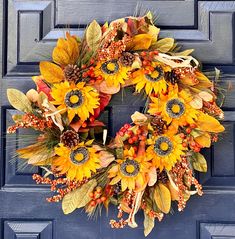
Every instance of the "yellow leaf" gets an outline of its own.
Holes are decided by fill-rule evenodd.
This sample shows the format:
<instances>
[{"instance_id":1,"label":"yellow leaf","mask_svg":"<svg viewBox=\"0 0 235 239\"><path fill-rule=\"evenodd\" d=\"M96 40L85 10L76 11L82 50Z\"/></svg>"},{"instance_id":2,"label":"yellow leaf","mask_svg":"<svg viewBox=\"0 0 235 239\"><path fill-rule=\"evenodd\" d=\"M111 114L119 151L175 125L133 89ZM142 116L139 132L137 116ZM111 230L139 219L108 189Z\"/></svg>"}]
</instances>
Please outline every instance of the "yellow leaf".
<instances>
[{"instance_id":1,"label":"yellow leaf","mask_svg":"<svg viewBox=\"0 0 235 239\"><path fill-rule=\"evenodd\" d=\"M66 35L68 44L68 53L70 56L70 60L69 64L76 64L79 56L79 45L75 37L70 35L67 31Z\"/></svg>"},{"instance_id":2,"label":"yellow leaf","mask_svg":"<svg viewBox=\"0 0 235 239\"><path fill-rule=\"evenodd\" d=\"M68 214L72 212L77 208L80 208L86 206L86 205L91 199L89 196L89 195L93 190L96 187L97 183L95 179L93 179L88 182L84 184L79 188L65 195L62 202L62 207L64 214Z\"/></svg>"},{"instance_id":3,"label":"yellow leaf","mask_svg":"<svg viewBox=\"0 0 235 239\"><path fill-rule=\"evenodd\" d=\"M169 213L171 206L171 195L169 190L166 186L161 183L157 184L159 185L156 185L154 193L154 198L157 205L160 210L164 213Z\"/></svg>"},{"instance_id":4,"label":"yellow leaf","mask_svg":"<svg viewBox=\"0 0 235 239\"><path fill-rule=\"evenodd\" d=\"M145 237L151 232L154 227L155 218L154 217L150 217L145 211L144 214L144 233Z\"/></svg>"},{"instance_id":5,"label":"yellow leaf","mask_svg":"<svg viewBox=\"0 0 235 239\"><path fill-rule=\"evenodd\" d=\"M62 69L57 65L50 62L42 61L39 66L40 67L40 71L43 76L48 83L58 83L64 80L64 74Z\"/></svg>"},{"instance_id":6,"label":"yellow leaf","mask_svg":"<svg viewBox=\"0 0 235 239\"><path fill-rule=\"evenodd\" d=\"M167 185L167 186L170 192L171 196L171 200L174 201L178 201L179 199L179 192L169 181Z\"/></svg>"},{"instance_id":7,"label":"yellow leaf","mask_svg":"<svg viewBox=\"0 0 235 239\"><path fill-rule=\"evenodd\" d=\"M217 133L223 132L225 129L220 123L218 120L211 116L207 114L201 112L199 115L197 120L196 123L197 124L199 129L203 131Z\"/></svg>"},{"instance_id":8,"label":"yellow leaf","mask_svg":"<svg viewBox=\"0 0 235 239\"><path fill-rule=\"evenodd\" d=\"M164 38L160 40L155 43L153 47L159 51L163 53L167 53L172 48L174 44L174 39L172 38Z\"/></svg>"},{"instance_id":9,"label":"yellow leaf","mask_svg":"<svg viewBox=\"0 0 235 239\"><path fill-rule=\"evenodd\" d=\"M16 89L12 89L10 88L8 89L7 90L7 94L8 100L12 106L16 109L20 111L22 111L26 113L28 112L32 112L32 108L31 103L25 94L20 91Z\"/></svg>"},{"instance_id":10,"label":"yellow leaf","mask_svg":"<svg viewBox=\"0 0 235 239\"><path fill-rule=\"evenodd\" d=\"M211 145L211 138L209 134L207 133L205 133L195 138L194 140L203 147L208 147L208 149Z\"/></svg>"},{"instance_id":11,"label":"yellow leaf","mask_svg":"<svg viewBox=\"0 0 235 239\"><path fill-rule=\"evenodd\" d=\"M199 153L195 153L193 159L193 168L198 171L203 172L207 172L207 163L203 155Z\"/></svg>"},{"instance_id":12,"label":"yellow leaf","mask_svg":"<svg viewBox=\"0 0 235 239\"><path fill-rule=\"evenodd\" d=\"M132 39L132 40L129 44L128 43L126 48L127 52L129 50L145 50L149 49L150 45L151 47L152 39L153 39L151 35L149 34L137 34L139 35L135 35Z\"/></svg>"},{"instance_id":13,"label":"yellow leaf","mask_svg":"<svg viewBox=\"0 0 235 239\"><path fill-rule=\"evenodd\" d=\"M212 87L213 84L212 83L204 74L198 71L196 71L195 74L197 78L197 79L199 82L196 87L201 89L205 88L209 88Z\"/></svg>"},{"instance_id":14,"label":"yellow leaf","mask_svg":"<svg viewBox=\"0 0 235 239\"><path fill-rule=\"evenodd\" d=\"M70 57L65 49L64 49L60 47L55 47L52 54L53 61L58 64L64 66L68 65L70 61Z\"/></svg>"},{"instance_id":15,"label":"yellow leaf","mask_svg":"<svg viewBox=\"0 0 235 239\"><path fill-rule=\"evenodd\" d=\"M70 64L74 64L77 62L79 54L79 44L76 39L76 38L72 36L67 32L66 33L66 37L67 39L60 38L57 42L57 46L54 48L52 56L53 57L53 61L61 66L65 67L66 65Z\"/></svg>"},{"instance_id":16,"label":"yellow leaf","mask_svg":"<svg viewBox=\"0 0 235 239\"><path fill-rule=\"evenodd\" d=\"M95 51L97 48L100 42L101 37L102 35L102 31L100 26L97 22L96 20L93 20L88 27L86 31L86 38L87 44L91 50Z\"/></svg>"}]
</instances>

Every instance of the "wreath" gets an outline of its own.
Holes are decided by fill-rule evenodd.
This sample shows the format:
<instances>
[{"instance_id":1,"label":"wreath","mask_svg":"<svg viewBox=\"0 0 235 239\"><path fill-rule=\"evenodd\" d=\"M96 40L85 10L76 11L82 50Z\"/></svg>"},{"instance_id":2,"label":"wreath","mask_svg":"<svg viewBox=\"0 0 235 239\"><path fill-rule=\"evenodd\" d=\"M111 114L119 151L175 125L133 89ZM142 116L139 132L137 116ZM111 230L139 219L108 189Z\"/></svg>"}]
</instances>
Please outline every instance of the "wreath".
<instances>
[{"instance_id":1,"label":"wreath","mask_svg":"<svg viewBox=\"0 0 235 239\"><path fill-rule=\"evenodd\" d=\"M178 210L182 211L191 195L202 195L202 187L194 176L194 171L207 172L207 162L200 152L202 148L209 148L218 138L218 134L224 131L224 127L219 122L224 116L221 106L223 90L218 87L218 69L215 76L202 73L199 62L191 55L192 49L182 51L172 38L159 38L159 29L154 24L151 12L142 17L126 17L101 26L94 20L86 29L82 39L67 32L65 38L59 38L52 54L52 62L44 61L40 62L40 75L32 78L38 89L31 89L25 94L15 89L7 89L7 95L12 107L22 112L13 116L15 124L8 128L8 133L14 133L21 128L31 128L39 133L31 139L29 146L16 150L23 163L41 167L44 173L42 175L34 174L33 178L37 184L48 184L54 194L47 198L48 202L62 202L63 213L68 214L79 208L84 208L89 216L97 215L103 208L108 209L110 203L118 206L117 220L109 220L112 228L122 228L126 225L136 228L135 215L141 209L144 213L144 232L146 237L154 227L155 219L162 221L164 214L170 213L174 203L178 206ZM142 94L147 102L142 112L135 112L131 117L131 123L126 122L113 139L109 137L109 129L98 119L114 95L127 87L131 88L134 94Z\"/></svg>"}]
</instances>

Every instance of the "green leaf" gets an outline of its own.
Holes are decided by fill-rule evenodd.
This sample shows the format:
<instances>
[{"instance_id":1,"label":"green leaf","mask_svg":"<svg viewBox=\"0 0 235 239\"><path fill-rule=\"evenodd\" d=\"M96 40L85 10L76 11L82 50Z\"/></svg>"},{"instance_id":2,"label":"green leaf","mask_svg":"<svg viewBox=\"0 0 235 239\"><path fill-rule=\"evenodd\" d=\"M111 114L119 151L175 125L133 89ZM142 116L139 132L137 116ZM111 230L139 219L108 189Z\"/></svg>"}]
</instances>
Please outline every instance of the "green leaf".
<instances>
[{"instance_id":1,"label":"green leaf","mask_svg":"<svg viewBox=\"0 0 235 239\"><path fill-rule=\"evenodd\" d=\"M170 53L171 55L176 56L186 56L191 55L191 53L195 50L193 49L189 49L179 52L174 52Z\"/></svg>"},{"instance_id":2,"label":"green leaf","mask_svg":"<svg viewBox=\"0 0 235 239\"><path fill-rule=\"evenodd\" d=\"M148 214L147 215L145 211L144 214L144 233L145 237L148 236L148 235L152 230L154 228L155 220L153 217L149 217Z\"/></svg>"},{"instance_id":3,"label":"green leaf","mask_svg":"<svg viewBox=\"0 0 235 239\"><path fill-rule=\"evenodd\" d=\"M31 103L25 94L20 91L19 90L10 88L11 89L7 89L7 94L8 100L13 107L18 110L21 111L26 112L24 113L32 112L32 108Z\"/></svg>"},{"instance_id":4,"label":"green leaf","mask_svg":"<svg viewBox=\"0 0 235 239\"><path fill-rule=\"evenodd\" d=\"M166 53L171 50L171 49L174 45L174 39L172 38L164 38L156 42L153 46L154 48L163 53Z\"/></svg>"},{"instance_id":5,"label":"green leaf","mask_svg":"<svg viewBox=\"0 0 235 239\"><path fill-rule=\"evenodd\" d=\"M65 195L62 202L62 209L65 215L73 212L76 208L80 208L85 206L91 199L89 196L89 193L92 192L95 187L96 187L97 183L95 179L92 179L87 183L83 185L79 188Z\"/></svg>"},{"instance_id":6,"label":"green leaf","mask_svg":"<svg viewBox=\"0 0 235 239\"><path fill-rule=\"evenodd\" d=\"M95 21L97 20L95 20L91 22L87 29L86 34L86 38L87 44L91 49L91 50L95 51L96 50L98 46L102 35L102 31L100 25Z\"/></svg>"},{"instance_id":7,"label":"green leaf","mask_svg":"<svg viewBox=\"0 0 235 239\"><path fill-rule=\"evenodd\" d=\"M193 156L193 168L198 171L203 172L207 172L207 164L206 160L203 155L199 153L195 153Z\"/></svg>"}]
</instances>

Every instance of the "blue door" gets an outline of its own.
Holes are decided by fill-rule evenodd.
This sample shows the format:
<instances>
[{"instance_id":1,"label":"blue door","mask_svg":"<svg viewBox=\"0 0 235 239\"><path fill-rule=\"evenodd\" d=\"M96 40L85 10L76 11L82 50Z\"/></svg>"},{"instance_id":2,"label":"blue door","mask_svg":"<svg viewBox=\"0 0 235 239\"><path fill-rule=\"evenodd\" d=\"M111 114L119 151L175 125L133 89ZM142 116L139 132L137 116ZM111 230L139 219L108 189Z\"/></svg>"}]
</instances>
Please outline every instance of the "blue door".
<instances>
[{"instance_id":1,"label":"blue door","mask_svg":"<svg viewBox=\"0 0 235 239\"><path fill-rule=\"evenodd\" d=\"M150 9L158 17L158 25L163 29L162 36L175 37L184 47L195 48L195 56L202 60L205 67L210 69L216 67L227 73L221 83L225 88L229 81L234 83L235 79L234 52L234 34L235 26L234 21L235 1L163 0L165 1L151 0L51 0L3 0L0 4L0 17L4 20L0 22L0 28L2 35L0 40L2 65L0 66L1 76L1 137L0 182L0 239L122 239L143 239L143 214L138 214L139 227L135 229L114 230L109 227L109 218L116 218L116 209L110 208L108 218L105 214L96 220L88 220L83 212L78 210L71 214L64 216L59 203L50 204L46 202L45 198L50 195L49 188L36 185L32 179L32 173L41 173L40 169L20 166L19 159L12 160L15 150L20 147L22 143L17 140L19 134L31 132L20 132L13 136L6 136L6 129L12 122L11 117L14 113L6 98L6 89L10 87L17 88L25 92L30 88L34 87L30 77L38 73L38 61L47 59L58 37L63 36L68 27L72 33L80 34L89 22L95 18L101 23L120 17L134 14L137 3L144 9ZM234 88L229 92L224 105L226 131L222 136L220 142L205 153L208 161L208 173L198 175L199 181L204 185L204 197L195 196L188 203L184 213L174 212L173 215L167 216L163 222L156 225L154 230L148 237L154 239L235 239L235 111L235 93ZM103 116L109 125L111 135L120 128L122 124L128 121L131 114L143 106L142 100L132 96L131 92L125 91L124 96L118 94L113 98L111 106L104 112Z\"/></svg>"}]
</instances>

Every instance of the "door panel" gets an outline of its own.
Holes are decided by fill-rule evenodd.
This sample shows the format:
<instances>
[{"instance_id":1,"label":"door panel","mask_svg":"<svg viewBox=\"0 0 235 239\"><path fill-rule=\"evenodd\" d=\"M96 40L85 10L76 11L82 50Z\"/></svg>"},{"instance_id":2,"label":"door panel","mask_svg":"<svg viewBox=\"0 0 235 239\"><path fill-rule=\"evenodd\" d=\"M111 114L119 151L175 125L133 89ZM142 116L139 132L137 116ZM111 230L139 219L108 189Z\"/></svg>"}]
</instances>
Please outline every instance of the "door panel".
<instances>
[{"instance_id":1,"label":"door panel","mask_svg":"<svg viewBox=\"0 0 235 239\"><path fill-rule=\"evenodd\" d=\"M38 73L38 61L50 59L50 54L58 38L64 35L68 29L75 34L81 35L88 23L95 18L101 23L128 15L132 15L136 12L136 5L142 6L142 9L150 9L158 18L157 22L162 29L161 36L175 37L184 48L195 48L195 56L199 58L207 69L211 69L215 66L226 73L221 84L226 87L228 81L235 82L234 73L234 23L235 1L219 1L173 0L169 1L145 0L140 1L134 0L52 0L43 1L35 0L4 0L0 12L3 16L3 20L0 24L3 35L1 43L1 59L3 63L1 69L1 154L0 167L1 171L0 184L1 188L0 193L0 239L32 239L36 238L47 239L86 239L95 238L100 239L143 238L143 215L138 213L137 220L140 226L136 229L112 230L109 225L109 219L116 217L117 210L113 207L109 209L109 218L103 213L102 217L96 220L88 220L83 212L78 210L70 215L64 216L59 203L50 204L46 202L45 198L50 195L49 187L35 184L31 177L33 173L41 173L40 169L28 167L22 167L19 159L12 160L15 150L21 146L17 141L20 134L31 132L20 131L15 135L6 135L6 129L12 122L11 117L15 110L9 107L6 97L6 89L10 87L16 88L25 92L35 86L29 77ZM197 176L203 185L205 193L203 197L194 197L190 200L184 213L178 213L176 207L173 215L167 215L165 219L155 227L149 238L167 239L173 237L177 239L207 239L211 238L224 239L235 239L235 164L234 160L235 150L235 93L233 88L228 94L224 106L226 131L219 142L209 150L204 152L208 161L208 172ZM110 136L114 135L123 123L130 121L130 116L134 111L142 109L145 103L139 96L133 96L131 90L126 90L114 96L110 105L103 114L102 117L108 126Z\"/></svg>"}]
</instances>

